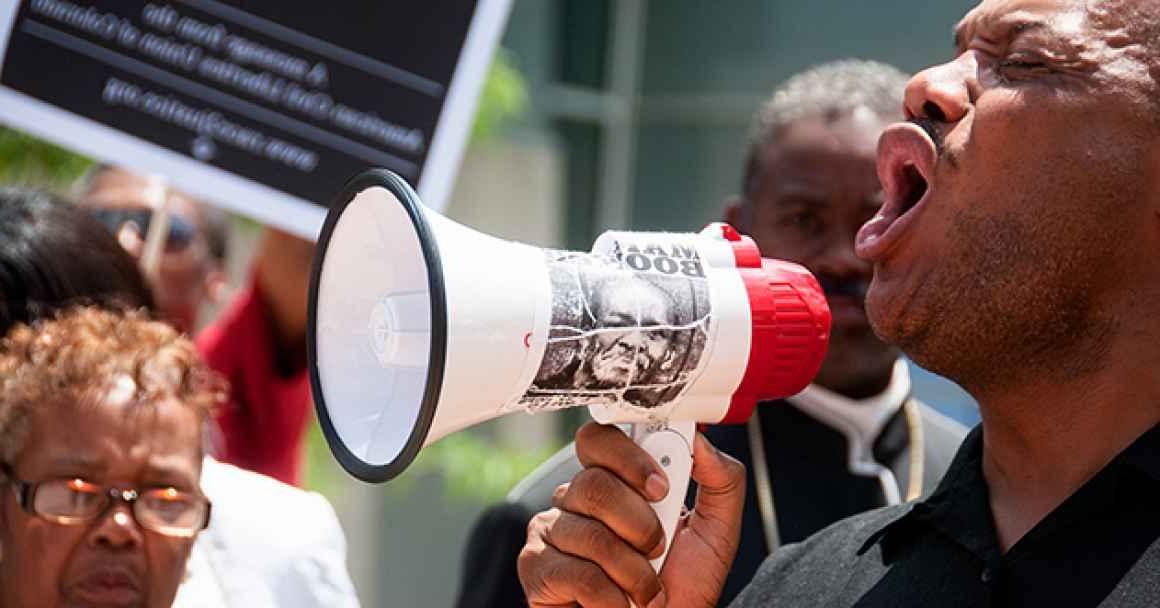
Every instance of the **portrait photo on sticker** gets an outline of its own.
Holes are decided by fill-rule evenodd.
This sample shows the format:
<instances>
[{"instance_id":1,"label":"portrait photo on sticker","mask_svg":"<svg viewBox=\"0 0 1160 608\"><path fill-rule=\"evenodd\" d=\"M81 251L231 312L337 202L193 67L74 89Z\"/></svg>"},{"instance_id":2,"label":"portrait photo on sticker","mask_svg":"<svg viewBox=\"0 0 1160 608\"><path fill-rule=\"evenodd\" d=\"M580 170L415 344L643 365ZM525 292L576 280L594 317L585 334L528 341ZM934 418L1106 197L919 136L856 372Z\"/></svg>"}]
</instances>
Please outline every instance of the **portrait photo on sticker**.
<instances>
[{"instance_id":1,"label":"portrait photo on sticker","mask_svg":"<svg viewBox=\"0 0 1160 608\"><path fill-rule=\"evenodd\" d=\"M541 410L580 405L621 405L651 409L660 407L676 399L697 370L706 344L711 308L706 280L702 279L635 271L615 257L554 251L548 252L552 299L552 321L544 356L534 382L521 401L522 406Z\"/></svg>"}]
</instances>

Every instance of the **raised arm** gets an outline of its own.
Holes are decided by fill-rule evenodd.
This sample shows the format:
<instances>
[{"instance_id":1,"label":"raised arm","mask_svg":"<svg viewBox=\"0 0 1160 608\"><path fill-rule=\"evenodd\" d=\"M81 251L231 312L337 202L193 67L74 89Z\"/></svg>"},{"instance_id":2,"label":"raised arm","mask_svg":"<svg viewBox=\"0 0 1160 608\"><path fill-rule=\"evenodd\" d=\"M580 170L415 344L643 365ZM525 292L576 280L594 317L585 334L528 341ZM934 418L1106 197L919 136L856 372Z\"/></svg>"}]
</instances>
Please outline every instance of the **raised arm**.
<instances>
[{"instance_id":1,"label":"raised arm","mask_svg":"<svg viewBox=\"0 0 1160 608\"><path fill-rule=\"evenodd\" d=\"M257 252L254 264L258 285L264 299L278 349L304 362L308 291L311 263L315 247L313 243L273 228L266 228Z\"/></svg>"}]
</instances>

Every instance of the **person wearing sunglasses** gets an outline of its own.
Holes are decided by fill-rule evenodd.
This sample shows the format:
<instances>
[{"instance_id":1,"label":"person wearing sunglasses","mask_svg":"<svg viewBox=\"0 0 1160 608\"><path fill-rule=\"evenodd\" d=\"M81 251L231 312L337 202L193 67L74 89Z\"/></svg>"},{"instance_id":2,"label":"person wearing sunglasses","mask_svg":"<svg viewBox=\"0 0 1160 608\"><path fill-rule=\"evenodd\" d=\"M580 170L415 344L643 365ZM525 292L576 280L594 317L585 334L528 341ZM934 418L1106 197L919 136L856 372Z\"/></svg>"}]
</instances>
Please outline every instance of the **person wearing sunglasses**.
<instances>
[{"instance_id":1,"label":"person wearing sunglasses","mask_svg":"<svg viewBox=\"0 0 1160 608\"><path fill-rule=\"evenodd\" d=\"M314 244L274 229L267 229L259 242L247 283L227 302L225 273L227 249L225 214L174 189L161 189L146 177L118 167L100 165L88 174L78 189L79 204L111 232L126 251L140 259L160 196L168 200L169 224L157 266L148 276L162 316L187 333L198 329L208 305L226 305L224 311L197 334L196 344L210 366L226 376L232 386L229 403L219 411L217 421L222 434L214 454L227 462L296 485L300 479L301 446L312 414L305 351L308 279Z\"/></svg>"},{"instance_id":2,"label":"person wearing sunglasses","mask_svg":"<svg viewBox=\"0 0 1160 608\"><path fill-rule=\"evenodd\" d=\"M86 177L78 199L84 208L113 234L124 249L138 259L143 254L145 243L160 197L164 197L168 210L168 227L163 248L155 272L149 277L157 303L165 319L182 331L191 332L197 329L206 304L220 304L225 294L226 221L223 214L178 191L163 189L153 192L156 187L148 178L102 164Z\"/></svg>"},{"instance_id":3,"label":"person wearing sunglasses","mask_svg":"<svg viewBox=\"0 0 1160 608\"><path fill-rule=\"evenodd\" d=\"M90 210L90 214L110 232L124 239L132 238L140 242L149 231L154 213L152 209L104 209L99 208ZM164 249L166 253L174 254L187 250L198 235L198 230L193 222L180 215L170 215Z\"/></svg>"},{"instance_id":4,"label":"person wearing sunglasses","mask_svg":"<svg viewBox=\"0 0 1160 608\"><path fill-rule=\"evenodd\" d=\"M192 343L168 325L146 319L144 315L81 306L32 325L17 325L0 342L0 551L0 605L7 607L40 606L125 606L166 607L172 605L196 536L210 523L211 503L200 489L204 432L213 408L225 398L224 381L203 363Z\"/></svg>"}]
</instances>

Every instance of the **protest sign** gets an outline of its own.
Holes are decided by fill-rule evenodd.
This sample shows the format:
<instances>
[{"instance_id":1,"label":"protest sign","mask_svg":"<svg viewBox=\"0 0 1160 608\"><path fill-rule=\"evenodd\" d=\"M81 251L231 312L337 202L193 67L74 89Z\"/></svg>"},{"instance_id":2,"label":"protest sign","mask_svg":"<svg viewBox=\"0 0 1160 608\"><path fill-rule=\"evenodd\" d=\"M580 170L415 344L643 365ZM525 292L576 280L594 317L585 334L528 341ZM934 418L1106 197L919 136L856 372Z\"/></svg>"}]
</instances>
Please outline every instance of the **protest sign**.
<instances>
[{"instance_id":1,"label":"protest sign","mask_svg":"<svg viewBox=\"0 0 1160 608\"><path fill-rule=\"evenodd\" d=\"M245 0L98 1L60 0L0 0L0 121L104 161L166 176L172 184L218 205L311 238L317 234L329 199L348 178L368 167L386 167L413 183L427 205L441 209L450 191L474 116L475 104L510 7L510 0L412 0L404 2Z\"/></svg>"}]
</instances>

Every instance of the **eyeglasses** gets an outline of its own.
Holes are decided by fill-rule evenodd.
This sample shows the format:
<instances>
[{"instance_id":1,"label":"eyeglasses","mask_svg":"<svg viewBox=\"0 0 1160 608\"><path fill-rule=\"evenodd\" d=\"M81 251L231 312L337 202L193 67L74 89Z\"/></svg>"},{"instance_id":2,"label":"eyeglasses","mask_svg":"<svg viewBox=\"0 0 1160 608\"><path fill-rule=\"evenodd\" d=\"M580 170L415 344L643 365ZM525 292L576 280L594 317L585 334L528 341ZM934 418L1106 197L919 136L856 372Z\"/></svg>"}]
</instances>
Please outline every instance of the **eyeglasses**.
<instances>
[{"instance_id":1,"label":"eyeglasses","mask_svg":"<svg viewBox=\"0 0 1160 608\"><path fill-rule=\"evenodd\" d=\"M133 224L143 239L147 233L152 219L153 211L148 209L92 209L88 212L115 236L126 224ZM188 247L196 235L197 230L193 223L175 214L170 214L168 233L166 237L166 251L173 253L181 251Z\"/></svg>"},{"instance_id":2,"label":"eyeglasses","mask_svg":"<svg viewBox=\"0 0 1160 608\"><path fill-rule=\"evenodd\" d=\"M204 496L170 487L151 488L144 490L113 488L91 483L80 478L47 480L38 482L29 482L16 478L10 465L0 463L0 470L15 488L19 504L25 512L51 522L64 525L80 525L102 517L117 500L127 503L136 521L141 527L166 536L189 539L207 527L210 519L211 503Z\"/></svg>"}]
</instances>

